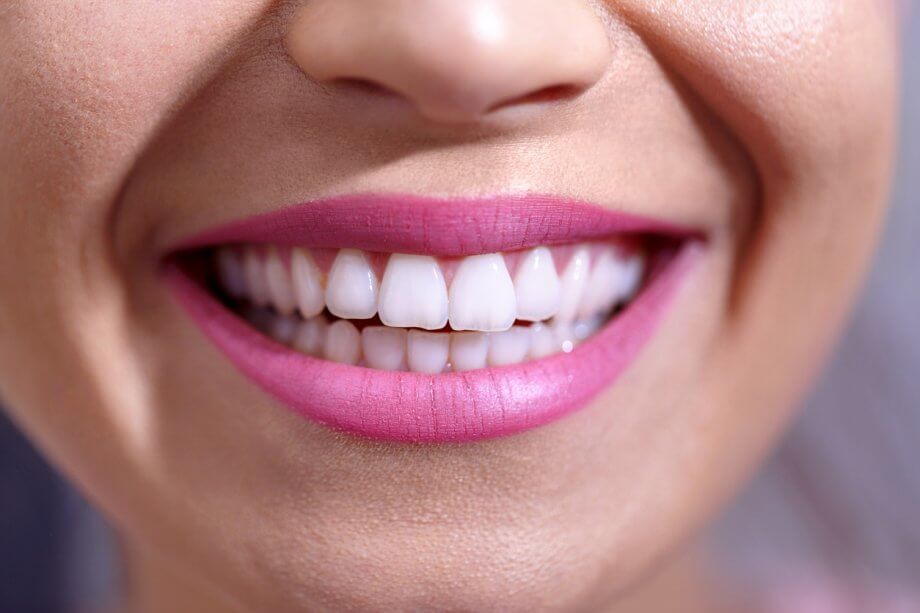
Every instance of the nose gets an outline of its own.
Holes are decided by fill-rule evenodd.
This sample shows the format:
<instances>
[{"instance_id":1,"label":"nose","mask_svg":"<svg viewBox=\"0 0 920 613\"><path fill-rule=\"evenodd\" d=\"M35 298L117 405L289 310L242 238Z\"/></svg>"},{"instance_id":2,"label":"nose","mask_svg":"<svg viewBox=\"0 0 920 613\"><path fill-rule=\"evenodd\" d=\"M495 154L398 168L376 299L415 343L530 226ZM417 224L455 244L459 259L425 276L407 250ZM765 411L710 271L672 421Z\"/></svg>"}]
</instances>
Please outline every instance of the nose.
<instances>
[{"instance_id":1,"label":"nose","mask_svg":"<svg viewBox=\"0 0 920 613\"><path fill-rule=\"evenodd\" d=\"M317 81L328 83L355 81L370 84L405 98L426 118L447 122L471 121L503 108L535 102L577 96L601 78L609 59L608 36L599 16L585 0L309 0L296 10L285 40L289 55L306 75Z\"/></svg>"}]
</instances>

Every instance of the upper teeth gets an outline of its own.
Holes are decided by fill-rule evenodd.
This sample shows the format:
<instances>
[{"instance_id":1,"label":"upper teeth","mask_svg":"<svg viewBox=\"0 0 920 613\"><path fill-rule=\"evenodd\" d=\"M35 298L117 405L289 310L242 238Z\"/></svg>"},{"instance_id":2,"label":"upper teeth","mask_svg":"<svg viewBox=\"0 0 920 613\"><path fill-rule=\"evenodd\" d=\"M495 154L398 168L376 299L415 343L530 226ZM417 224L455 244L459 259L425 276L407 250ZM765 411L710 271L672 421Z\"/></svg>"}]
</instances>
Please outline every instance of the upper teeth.
<instances>
[{"instance_id":1,"label":"upper teeth","mask_svg":"<svg viewBox=\"0 0 920 613\"><path fill-rule=\"evenodd\" d=\"M305 319L318 315L325 308L342 319L369 319L377 315L386 327L440 330L448 324L455 331L500 332L509 330L516 320L564 323L601 316L637 292L644 273L644 258L640 252L626 253L615 245L580 245L573 248L559 275L553 250L539 246L510 258L500 254L476 255L445 262L428 256L391 254L379 279L369 255L357 249L338 250L325 275L308 250L297 248L284 252L276 248L261 250L251 246L241 251L230 247L218 249L216 264L222 286L233 297L247 297L257 306L272 306L284 316L297 310ZM449 348L459 363L484 351L471 336ZM517 351L512 336L491 348L490 361L501 363ZM409 337L409 358L411 362L413 339L420 355L443 350L426 337ZM388 361L385 349L387 340L397 340L382 334L369 341L374 360ZM341 327L333 332L341 336L352 335L352 330ZM513 276L506 262L517 260Z\"/></svg>"}]
</instances>

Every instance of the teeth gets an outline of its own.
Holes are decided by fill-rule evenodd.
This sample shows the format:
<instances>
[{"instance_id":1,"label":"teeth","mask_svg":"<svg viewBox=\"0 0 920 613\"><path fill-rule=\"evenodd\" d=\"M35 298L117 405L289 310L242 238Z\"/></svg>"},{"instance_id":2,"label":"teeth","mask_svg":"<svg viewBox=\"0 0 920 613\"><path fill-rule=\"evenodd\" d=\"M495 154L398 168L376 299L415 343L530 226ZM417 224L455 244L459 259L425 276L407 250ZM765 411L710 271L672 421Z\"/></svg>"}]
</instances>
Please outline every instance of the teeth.
<instances>
[{"instance_id":1,"label":"teeth","mask_svg":"<svg viewBox=\"0 0 920 613\"><path fill-rule=\"evenodd\" d=\"M561 278L561 297L560 306L556 317L556 321L571 321L575 319L585 290L589 274L590 260L589 249L585 246L579 246L575 250Z\"/></svg>"},{"instance_id":2,"label":"teeth","mask_svg":"<svg viewBox=\"0 0 920 613\"><path fill-rule=\"evenodd\" d=\"M638 253L634 253L621 260L621 271L620 282L616 294L618 302L629 300L634 297L640 287L645 267L644 257Z\"/></svg>"},{"instance_id":3,"label":"teeth","mask_svg":"<svg viewBox=\"0 0 920 613\"><path fill-rule=\"evenodd\" d=\"M324 354L327 360L353 365L359 361L361 349L361 335L353 324L344 320L338 320L329 326L326 334Z\"/></svg>"},{"instance_id":4,"label":"teeth","mask_svg":"<svg viewBox=\"0 0 920 613\"><path fill-rule=\"evenodd\" d=\"M268 328L268 334L278 342L286 345L291 343L297 333L298 327L298 321L295 317L289 316L278 316L273 318Z\"/></svg>"},{"instance_id":5,"label":"teeth","mask_svg":"<svg viewBox=\"0 0 920 613\"><path fill-rule=\"evenodd\" d=\"M532 250L524 256L514 280L514 286L516 295L517 319L528 321L541 321L553 317L559 309L561 298L561 283L555 267L552 254L547 247L539 247Z\"/></svg>"},{"instance_id":6,"label":"teeth","mask_svg":"<svg viewBox=\"0 0 920 613\"><path fill-rule=\"evenodd\" d=\"M250 293L250 298L255 305L264 307L268 305L270 301L270 297L263 265L260 257L254 248L248 248L245 253L244 258L244 273L246 281L246 285L249 289Z\"/></svg>"},{"instance_id":7,"label":"teeth","mask_svg":"<svg viewBox=\"0 0 920 613\"><path fill-rule=\"evenodd\" d=\"M562 274L557 274L552 250L541 246L521 253L513 282L503 254L474 255L442 263L430 256L391 254L379 283L368 255L357 249L342 249L334 257L328 275L323 273L308 250L292 248L288 267L281 248L256 246L219 248L213 255L217 278L227 295L244 299L238 310L262 333L309 356L382 370L436 374L448 371L460 372L515 364L572 350L600 329L616 306L627 302L639 291L646 268L646 255L639 251L626 253L613 243L599 246L584 244L575 246ZM350 320L374 318L377 314L383 325L365 325L361 331ZM332 324L323 314L325 308L339 318ZM513 325L519 319L531 325ZM448 289L444 276L452 280ZM448 323L453 331L442 331Z\"/></svg>"},{"instance_id":8,"label":"teeth","mask_svg":"<svg viewBox=\"0 0 920 613\"><path fill-rule=\"evenodd\" d=\"M501 366L521 363L527 356L530 349L530 332L527 327L519 326L514 326L507 331L491 334L489 347L488 364L494 366Z\"/></svg>"},{"instance_id":9,"label":"teeth","mask_svg":"<svg viewBox=\"0 0 920 613\"><path fill-rule=\"evenodd\" d=\"M411 371L429 374L437 374L442 373L447 364L449 352L450 334L446 333L426 332L411 329L408 333L408 365Z\"/></svg>"},{"instance_id":10,"label":"teeth","mask_svg":"<svg viewBox=\"0 0 920 613\"><path fill-rule=\"evenodd\" d=\"M279 313L289 315L293 313L295 306L295 300L291 278L276 250L270 248L265 263L265 272L268 291L272 304Z\"/></svg>"},{"instance_id":11,"label":"teeth","mask_svg":"<svg viewBox=\"0 0 920 613\"><path fill-rule=\"evenodd\" d=\"M478 332L460 332L451 334L449 354L451 364L454 371L465 371L478 369L486 367L489 350L489 338L487 334Z\"/></svg>"},{"instance_id":12,"label":"teeth","mask_svg":"<svg viewBox=\"0 0 920 613\"><path fill-rule=\"evenodd\" d=\"M377 301L378 285L376 277L363 252L352 249L344 249L339 251L330 271L326 294L326 305L331 313L344 319L369 319L377 313Z\"/></svg>"},{"instance_id":13,"label":"teeth","mask_svg":"<svg viewBox=\"0 0 920 613\"><path fill-rule=\"evenodd\" d=\"M370 326L363 329L361 333L362 346L365 361L368 367L385 370L406 370L407 331L399 328L391 328L384 326Z\"/></svg>"},{"instance_id":14,"label":"teeth","mask_svg":"<svg viewBox=\"0 0 920 613\"><path fill-rule=\"evenodd\" d=\"M444 327L448 319L448 296L445 281L439 265L434 258L425 256L395 254L390 257L381 285L379 300L379 315L382 322L387 326L408 328L413 327L431 330L436 330Z\"/></svg>"},{"instance_id":15,"label":"teeth","mask_svg":"<svg viewBox=\"0 0 920 613\"><path fill-rule=\"evenodd\" d=\"M588 281L580 306L579 315L584 318L596 314L605 312L612 308L616 302L621 275L621 266L612 248L605 248L600 254L591 271Z\"/></svg>"},{"instance_id":16,"label":"teeth","mask_svg":"<svg viewBox=\"0 0 920 613\"><path fill-rule=\"evenodd\" d=\"M325 318L321 316L317 316L306 320L300 323L292 342L295 349L301 352L318 358L324 354L327 331L329 326Z\"/></svg>"},{"instance_id":17,"label":"teeth","mask_svg":"<svg viewBox=\"0 0 920 613\"><path fill-rule=\"evenodd\" d=\"M517 315L515 290L503 258L500 254L487 254L467 257L463 259L457 269L450 288L449 297L449 318L451 326L454 330L470 330L487 332L504 331L511 327Z\"/></svg>"},{"instance_id":18,"label":"teeth","mask_svg":"<svg viewBox=\"0 0 920 613\"><path fill-rule=\"evenodd\" d=\"M530 335L530 351L529 356L534 359L545 357L557 352L560 350L560 343L554 331L547 325L540 323L535 323L529 327Z\"/></svg>"},{"instance_id":19,"label":"teeth","mask_svg":"<svg viewBox=\"0 0 920 613\"><path fill-rule=\"evenodd\" d=\"M291 255L291 270L293 281L293 286L298 310L304 318L314 317L323 311L325 307L325 298L322 286L322 275L309 253L301 249L293 249Z\"/></svg>"},{"instance_id":20,"label":"teeth","mask_svg":"<svg viewBox=\"0 0 920 613\"><path fill-rule=\"evenodd\" d=\"M245 296L247 292L246 281L243 263L239 254L231 248L222 248L217 251L217 266L218 276L222 287L234 298L241 298Z\"/></svg>"}]
</instances>

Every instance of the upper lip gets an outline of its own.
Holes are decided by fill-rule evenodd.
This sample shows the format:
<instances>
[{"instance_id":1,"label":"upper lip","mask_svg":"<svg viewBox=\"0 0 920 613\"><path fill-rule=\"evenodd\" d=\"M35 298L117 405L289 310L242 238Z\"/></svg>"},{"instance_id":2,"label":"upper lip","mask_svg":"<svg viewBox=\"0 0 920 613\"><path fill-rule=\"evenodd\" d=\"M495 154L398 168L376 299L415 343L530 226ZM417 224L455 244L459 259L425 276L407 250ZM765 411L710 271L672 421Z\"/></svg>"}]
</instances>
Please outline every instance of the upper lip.
<instances>
[{"instance_id":1,"label":"upper lip","mask_svg":"<svg viewBox=\"0 0 920 613\"><path fill-rule=\"evenodd\" d=\"M671 222L608 209L590 203L544 195L507 195L478 198L439 198L394 194L359 194L308 202L220 225L180 241L173 251L232 243L267 243L318 248L350 247L375 252L422 254L446 257L458 257L600 238L619 233L647 233L675 239L704 238L700 230Z\"/></svg>"},{"instance_id":2,"label":"upper lip","mask_svg":"<svg viewBox=\"0 0 920 613\"><path fill-rule=\"evenodd\" d=\"M190 237L175 247L174 253L230 243L264 243L322 248L357 248L369 251L425 254L446 257L463 256L586 240L621 233L644 233L669 238L679 247L652 264L650 279L638 297L598 335L571 352L517 365L437 375L383 371L329 362L293 352L254 331L189 278L173 258L166 258L165 277L178 299L201 328L245 374L295 412L336 428L372 438L421 442L463 441L509 434L540 425L582 407L626 369L653 332L679 284L699 254L704 232L663 221L608 210L592 204L544 196L499 196L476 199L448 199L366 194L311 202L225 224Z\"/></svg>"}]
</instances>

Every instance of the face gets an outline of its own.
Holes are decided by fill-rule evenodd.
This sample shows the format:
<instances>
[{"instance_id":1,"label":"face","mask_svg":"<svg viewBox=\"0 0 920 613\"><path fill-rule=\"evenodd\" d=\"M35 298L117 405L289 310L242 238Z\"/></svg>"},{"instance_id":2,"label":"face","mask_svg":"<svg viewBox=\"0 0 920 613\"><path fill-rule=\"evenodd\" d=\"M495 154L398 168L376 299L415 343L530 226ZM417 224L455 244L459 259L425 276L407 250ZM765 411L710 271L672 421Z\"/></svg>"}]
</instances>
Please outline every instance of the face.
<instances>
[{"instance_id":1,"label":"face","mask_svg":"<svg viewBox=\"0 0 920 613\"><path fill-rule=\"evenodd\" d=\"M590 608L616 600L710 516L769 448L830 345L868 261L884 208L893 136L896 60L893 7L877 0L732 2L725 1L475 0L117 2L21 0L0 6L0 242L0 395L20 427L114 520L130 548L167 561L199 587L222 592L249 610L348 608L484 610L500 599L511 610Z\"/></svg>"}]
</instances>

